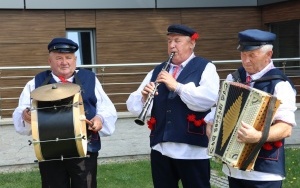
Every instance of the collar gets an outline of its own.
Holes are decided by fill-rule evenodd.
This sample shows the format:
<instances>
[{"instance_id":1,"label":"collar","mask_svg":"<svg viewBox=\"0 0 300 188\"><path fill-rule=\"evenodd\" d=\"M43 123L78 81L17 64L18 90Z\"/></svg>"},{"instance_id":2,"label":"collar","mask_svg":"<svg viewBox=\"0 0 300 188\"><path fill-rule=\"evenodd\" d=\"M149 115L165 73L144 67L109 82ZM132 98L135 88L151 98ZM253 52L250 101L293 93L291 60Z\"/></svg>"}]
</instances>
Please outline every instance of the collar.
<instances>
[{"instance_id":1,"label":"collar","mask_svg":"<svg viewBox=\"0 0 300 188\"><path fill-rule=\"evenodd\" d=\"M59 78L52 72L51 72L53 79L58 83L60 83L61 82ZM69 78L65 80L69 81L67 82L73 83L74 77L74 75ZM75 70L77 74L78 71L79 70Z\"/></svg>"},{"instance_id":2,"label":"collar","mask_svg":"<svg viewBox=\"0 0 300 188\"><path fill-rule=\"evenodd\" d=\"M252 75L250 75L252 80L256 80L260 78L270 70L275 68L275 67L272 60L271 60L269 64L263 69L259 72ZM246 76L249 76L248 72L247 74L246 72Z\"/></svg>"},{"instance_id":3,"label":"collar","mask_svg":"<svg viewBox=\"0 0 300 188\"><path fill-rule=\"evenodd\" d=\"M187 59L179 65L182 69L192 60L195 56L194 52L193 52L188 59ZM171 64L171 68L172 68L176 65L173 64Z\"/></svg>"}]
</instances>

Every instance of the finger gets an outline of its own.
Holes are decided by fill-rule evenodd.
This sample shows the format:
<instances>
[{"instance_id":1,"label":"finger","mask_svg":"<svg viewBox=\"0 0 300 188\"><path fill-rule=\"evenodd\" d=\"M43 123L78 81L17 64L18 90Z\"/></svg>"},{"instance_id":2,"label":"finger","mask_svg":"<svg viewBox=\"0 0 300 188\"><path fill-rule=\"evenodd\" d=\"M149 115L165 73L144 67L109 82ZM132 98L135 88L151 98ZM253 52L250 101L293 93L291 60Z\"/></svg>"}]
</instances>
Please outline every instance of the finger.
<instances>
[{"instance_id":1,"label":"finger","mask_svg":"<svg viewBox=\"0 0 300 188\"><path fill-rule=\"evenodd\" d=\"M237 138L237 142L242 142L241 137L238 136Z\"/></svg>"},{"instance_id":2,"label":"finger","mask_svg":"<svg viewBox=\"0 0 300 188\"><path fill-rule=\"evenodd\" d=\"M93 126L94 124L92 121L85 119L86 123L90 126Z\"/></svg>"},{"instance_id":3,"label":"finger","mask_svg":"<svg viewBox=\"0 0 300 188\"><path fill-rule=\"evenodd\" d=\"M152 92L154 88L152 86L146 85L148 86L145 86L144 90L143 90L145 94L151 93Z\"/></svg>"},{"instance_id":4,"label":"finger","mask_svg":"<svg viewBox=\"0 0 300 188\"><path fill-rule=\"evenodd\" d=\"M89 125L88 128L88 129L92 131L97 132L96 129L96 125L95 127L94 122L89 120L85 119L86 123Z\"/></svg>"},{"instance_id":5,"label":"finger","mask_svg":"<svg viewBox=\"0 0 300 188\"><path fill-rule=\"evenodd\" d=\"M248 124L242 121L241 124L242 124L241 128L242 127L246 129L250 127Z\"/></svg>"}]
</instances>

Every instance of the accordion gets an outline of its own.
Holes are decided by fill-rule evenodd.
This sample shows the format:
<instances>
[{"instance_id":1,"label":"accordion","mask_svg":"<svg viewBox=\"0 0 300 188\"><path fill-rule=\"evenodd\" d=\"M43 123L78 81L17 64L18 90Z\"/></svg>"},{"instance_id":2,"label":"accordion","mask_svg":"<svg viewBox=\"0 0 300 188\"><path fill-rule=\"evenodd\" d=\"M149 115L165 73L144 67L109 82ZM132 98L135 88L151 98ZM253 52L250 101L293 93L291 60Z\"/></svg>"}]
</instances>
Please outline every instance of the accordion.
<instances>
[{"instance_id":1,"label":"accordion","mask_svg":"<svg viewBox=\"0 0 300 188\"><path fill-rule=\"evenodd\" d=\"M243 84L235 82L223 81L221 87L220 94L216 108L216 111L211 135L209 140L208 149L208 155L219 158L226 164L235 168L248 171L253 170L256 159L262 145L266 141L271 123L274 115L280 103L278 99L270 94ZM265 139L259 147L257 142L256 144L242 143L237 141L237 132L241 125L242 121L252 126L257 130L265 132ZM250 155L252 158L248 159Z\"/></svg>"}]
</instances>

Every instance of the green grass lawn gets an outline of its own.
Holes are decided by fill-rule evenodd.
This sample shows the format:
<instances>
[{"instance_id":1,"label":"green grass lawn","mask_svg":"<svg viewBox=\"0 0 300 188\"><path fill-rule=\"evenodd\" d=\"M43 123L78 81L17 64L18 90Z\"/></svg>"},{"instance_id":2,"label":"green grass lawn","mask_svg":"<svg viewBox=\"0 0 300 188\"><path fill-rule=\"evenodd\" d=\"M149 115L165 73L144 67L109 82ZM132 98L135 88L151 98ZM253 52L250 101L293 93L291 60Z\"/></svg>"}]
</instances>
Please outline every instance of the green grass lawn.
<instances>
[{"instance_id":1,"label":"green grass lawn","mask_svg":"<svg viewBox=\"0 0 300 188\"><path fill-rule=\"evenodd\" d=\"M109 164L105 164L99 165L98 170L98 183L99 187L108 188L138 188L142 187L145 188L149 188L153 187L151 178L150 165L149 160L142 160L140 161L119 163ZM0 174L0 188L37 188L41 187L40 177L39 174L38 169L34 169L26 172L4 173ZM292 148L288 148L286 151L286 166L287 176L285 181L284 179L283 188L294 188L300 185L300 178L298 178L298 174L300 170L300 160L299 153L300 149ZM221 164L217 162L212 161L211 165L213 170L219 175L222 176L221 168Z\"/></svg>"}]
</instances>

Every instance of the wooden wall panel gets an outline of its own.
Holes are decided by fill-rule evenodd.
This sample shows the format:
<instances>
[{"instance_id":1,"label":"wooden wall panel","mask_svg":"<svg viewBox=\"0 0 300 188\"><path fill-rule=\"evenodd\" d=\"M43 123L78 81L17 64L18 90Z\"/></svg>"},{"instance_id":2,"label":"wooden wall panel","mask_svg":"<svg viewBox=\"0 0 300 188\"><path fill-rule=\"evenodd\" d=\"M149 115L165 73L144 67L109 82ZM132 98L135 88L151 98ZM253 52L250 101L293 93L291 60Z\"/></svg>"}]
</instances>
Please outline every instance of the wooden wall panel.
<instances>
[{"instance_id":1,"label":"wooden wall panel","mask_svg":"<svg viewBox=\"0 0 300 188\"><path fill-rule=\"evenodd\" d=\"M167 43L164 38L164 41L144 42L135 42L131 41L125 42L97 43L98 48L97 49L97 63L100 64L126 63L132 63L155 62L160 62L168 58L167 49Z\"/></svg>"},{"instance_id":2,"label":"wooden wall panel","mask_svg":"<svg viewBox=\"0 0 300 188\"><path fill-rule=\"evenodd\" d=\"M104 64L127 63L161 62L168 59L166 34L169 24L180 23L188 25L200 33L200 40L196 43L195 53L213 61L220 60L240 59L239 54L236 49L238 40L237 35L239 31L250 28L257 28L266 29L265 23L293 19L299 19L299 1L286 2L262 7L232 8L164 9L140 9L106 10L0 10L0 44L1 52L0 66L30 66L47 65L47 46L52 37L64 37L66 29L96 29L96 36L97 64ZM99 79L103 85L104 90L109 94L114 93L129 93L137 89L138 84L124 84L106 85L110 83L141 82L147 72L154 67L137 67L105 69L105 73L137 73L133 75L102 75L101 70L97 70ZM20 71L1 71L0 84L1 88L8 86L17 86L21 87L40 70ZM127 100L128 94L109 95L114 103L121 103ZM18 97L22 88L11 91L1 91L1 97ZM15 108L17 101L8 101L2 102L1 106ZM18 79L4 79L2 77L19 75L30 76ZM216 68L235 68L238 64L227 65L218 64ZM117 111L126 111L126 105L116 105ZM220 72L222 79L230 72ZM12 112L5 112L10 118Z\"/></svg>"},{"instance_id":3,"label":"wooden wall panel","mask_svg":"<svg viewBox=\"0 0 300 188\"><path fill-rule=\"evenodd\" d=\"M261 28L261 24L260 13L259 8L215 8L211 9L190 9L192 10L184 9L182 11L182 23L190 26L200 33L200 38L213 40L218 39L237 39L237 34L239 31L251 28Z\"/></svg>"},{"instance_id":4,"label":"wooden wall panel","mask_svg":"<svg viewBox=\"0 0 300 188\"><path fill-rule=\"evenodd\" d=\"M49 41L46 41L48 42L33 44L23 44L25 43L17 44L4 44L0 43L0 45L1 53L6 54L1 56L0 61L0 65L3 66L32 66L39 65L46 66L49 64L47 63L48 53L47 46Z\"/></svg>"},{"instance_id":5,"label":"wooden wall panel","mask_svg":"<svg viewBox=\"0 0 300 188\"><path fill-rule=\"evenodd\" d=\"M97 11L96 22L97 20L97 44L98 48L97 55L97 63L125 63L158 62L167 58L167 51L166 34L168 25L175 23L180 23L180 10L148 10L110 10L101 10Z\"/></svg>"},{"instance_id":6,"label":"wooden wall panel","mask_svg":"<svg viewBox=\"0 0 300 188\"><path fill-rule=\"evenodd\" d=\"M96 27L95 20L95 10L66 10L66 28L94 28Z\"/></svg>"},{"instance_id":7,"label":"wooden wall panel","mask_svg":"<svg viewBox=\"0 0 300 188\"><path fill-rule=\"evenodd\" d=\"M59 11L43 11L35 10L37 11L17 10L0 10L0 45L1 51L0 66L25 66L48 65L47 61L48 53L47 46L50 40L55 37L65 36L65 14L63 10ZM21 75L26 76L35 75L36 71L32 70L26 71L20 71L17 70L13 71L1 71L1 93L1 98L12 98L10 97L18 98L25 84L30 78L9 79L5 78L8 76L12 77ZM16 100L6 100L1 102L1 108L16 108L18 101ZM2 88L9 86L19 86L21 88L8 91ZM11 117L12 111L4 111L1 117Z\"/></svg>"},{"instance_id":8,"label":"wooden wall panel","mask_svg":"<svg viewBox=\"0 0 300 188\"><path fill-rule=\"evenodd\" d=\"M197 42L195 50L194 50L196 54L204 57L213 61L218 60L235 60L240 58L240 54L237 50L238 39L234 39L201 39Z\"/></svg>"},{"instance_id":9,"label":"wooden wall panel","mask_svg":"<svg viewBox=\"0 0 300 188\"><path fill-rule=\"evenodd\" d=\"M128 42L126 41L134 42L132 41L138 42L142 41L146 42L157 41L165 40L165 36L168 25L172 23L180 23L180 10L157 10L145 9L143 10L98 10L96 14L97 34L97 42Z\"/></svg>"},{"instance_id":10,"label":"wooden wall panel","mask_svg":"<svg viewBox=\"0 0 300 188\"><path fill-rule=\"evenodd\" d=\"M65 35L65 18L64 11L40 11L8 10L4 10L6 11L0 10L0 39L1 43L12 43L17 44L21 43L29 45L39 43L47 44L50 39L58 35Z\"/></svg>"},{"instance_id":11,"label":"wooden wall panel","mask_svg":"<svg viewBox=\"0 0 300 188\"><path fill-rule=\"evenodd\" d=\"M238 42L238 32L246 29L253 28L261 29L260 11L256 8L217 8L213 9L200 9L182 10L182 23L190 26L196 30L199 34L200 38L197 43L195 51L198 55L201 55L212 60L217 60L240 59L239 54L236 49Z\"/></svg>"},{"instance_id":12,"label":"wooden wall panel","mask_svg":"<svg viewBox=\"0 0 300 188\"><path fill-rule=\"evenodd\" d=\"M273 4L273 5L264 6L262 10L262 22L265 24L275 22L287 21L292 20L299 20L300 18L300 1L298 0L293 0L295 1L290 1L282 3Z\"/></svg>"}]
</instances>

